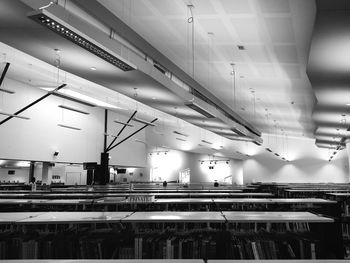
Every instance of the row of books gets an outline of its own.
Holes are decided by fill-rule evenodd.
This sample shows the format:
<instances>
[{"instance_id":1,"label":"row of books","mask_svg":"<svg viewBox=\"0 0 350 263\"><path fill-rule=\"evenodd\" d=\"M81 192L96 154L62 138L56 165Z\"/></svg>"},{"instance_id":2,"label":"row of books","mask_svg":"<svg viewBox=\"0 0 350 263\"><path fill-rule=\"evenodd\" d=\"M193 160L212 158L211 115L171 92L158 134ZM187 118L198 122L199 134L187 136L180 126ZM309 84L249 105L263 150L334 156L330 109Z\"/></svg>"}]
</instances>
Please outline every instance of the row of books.
<instances>
[{"instance_id":1,"label":"row of books","mask_svg":"<svg viewBox=\"0 0 350 263\"><path fill-rule=\"evenodd\" d=\"M0 243L0 259L198 259L303 259L326 258L327 249L323 249L322 243L313 238L304 235L288 234L254 234L246 236L234 235L228 231L207 232L187 233L179 234L171 232L140 234L135 234L129 231L117 231L111 230L107 232L89 232L77 233L73 231L68 233L52 234L45 235L34 233L24 235L11 233L2 236Z\"/></svg>"},{"instance_id":2,"label":"row of books","mask_svg":"<svg viewBox=\"0 0 350 263\"><path fill-rule=\"evenodd\" d=\"M342 228L342 232L343 238L350 238L350 227L349 223L343 223L341 224Z\"/></svg>"}]
</instances>

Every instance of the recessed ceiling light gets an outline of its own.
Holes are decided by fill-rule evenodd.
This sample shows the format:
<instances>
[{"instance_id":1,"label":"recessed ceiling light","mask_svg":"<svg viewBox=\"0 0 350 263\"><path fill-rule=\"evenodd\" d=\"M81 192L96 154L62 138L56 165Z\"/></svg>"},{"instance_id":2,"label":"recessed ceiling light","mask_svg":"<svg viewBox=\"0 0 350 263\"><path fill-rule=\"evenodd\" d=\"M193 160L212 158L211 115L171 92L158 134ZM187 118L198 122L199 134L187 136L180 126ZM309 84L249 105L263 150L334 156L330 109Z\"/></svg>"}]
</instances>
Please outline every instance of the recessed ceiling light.
<instances>
[{"instance_id":1,"label":"recessed ceiling light","mask_svg":"<svg viewBox=\"0 0 350 263\"><path fill-rule=\"evenodd\" d=\"M346 106L350 106L350 103L346 103Z\"/></svg>"},{"instance_id":2,"label":"recessed ceiling light","mask_svg":"<svg viewBox=\"0 0 350 263\"><path fill-rule=\"evenodd\" d=\"M237 45L237 48L240 50L245 50L245 47L242 45Z\"/></svg>"},{"instance_id":3,"label":"recessed ceiling light","mask_svg":"<svg viewBox=\"0 0 350 263\"><path fill-rule=\"evenodd\" d=\"M156 100L156 97L152 97L152 100Z\"/></svg>"},{"instance_id":4,"label":"recessed ceiling light","mask_svg":"<svg viewBox=\"0 0 350 263\"><path fill-rule=\"evenodd\" d=\"M91 67L90 69L94 71L98 70L95 68L97 67Z\"/></svg>"}]
</instances>

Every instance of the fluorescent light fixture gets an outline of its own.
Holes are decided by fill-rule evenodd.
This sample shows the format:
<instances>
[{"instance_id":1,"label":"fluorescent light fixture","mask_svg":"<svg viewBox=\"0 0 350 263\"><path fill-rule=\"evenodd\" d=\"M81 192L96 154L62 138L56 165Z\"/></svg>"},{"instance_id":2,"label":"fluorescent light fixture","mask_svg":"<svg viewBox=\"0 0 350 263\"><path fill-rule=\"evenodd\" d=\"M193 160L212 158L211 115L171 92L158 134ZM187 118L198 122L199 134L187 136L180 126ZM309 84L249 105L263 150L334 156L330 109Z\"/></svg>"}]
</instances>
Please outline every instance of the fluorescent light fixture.
<instances>
[{"instance_id":1,"label":"fluorescent light fixture","mask_svg":"<svg viewBox=\"0 0 350 263\"><path fill-rule=\"evenodd\" d=\"M214 143L204 140L202 140L200 141L207 144L211 144L210 145Z\"/></svg>"},{"instance_id":2,"label":"fluorescent light fixture","mask_svg":"<svg viewBox=\"0 0 350 263\"><path fill-rule=\"evenodd\" d=\"M268 148L264 148L268 151L271 152L273 151L271 149L267 147Z\"/></svg>"},{"instance_id":3,"label":"fluorescent light fixture","mask_svg":"<svg viewBox=\"0 0 350 263\"><path fill-rule=\"evenodd\" d=\"M57 126L64 128L75 130L81 130L81 128L78 128L76 127L63 124L58 124Z\"/></svg>"},{"instance_id":4,"label":"fluorescent light fixture","mask_svg":"<svg viewBox=\"0 0 350 263\"><path fill-rule=\"evenodd\" d=\"M180 138L177 137L176 140L183 141L184 142L188 140L181 138Z\"/></svg>"},{"instance_id":5,"label":"fluorescent light fixture","mask_svg":"<svg viewBox=\"0 0 350 263\"><path fill-rule=\"evenodd\" d=\"M163 145L159 147L162 147L160 148L171 149L170 147Z\"/></svg>"},{"instance_id":6,"label":"fluorescent light fixture","mask_svg":"<svg viewBox=\"0 0 350 263\"><path fill-rule=\"evenodd\" d=\"M241 130L237 127L233 127L231 130L237 134L241 136L246 136L247 134L243 131Z\"/></svg>"},{"instance_id":7,"label":"fluorescent light fixture","mask_svg":"<svg viewBox=\"0 0 350 263\"><path fill-rule=\"evenodd\" d=\"M0 88L0 92L9 93L9 94L13 94L16 92L14 91L2 88Z\"/></svg>"},{"instance_id":8,"label":"fluorescent light fixture","mask_svg":"<svg viewBox=\"0 0 350 263\"><path fill-rule=\"evenodd\" d=\"M120 124L130 127L135 127L133 125L125 122L117 121L119 120L114 120L114 122Z\"/></svg>"},{"instance_id":9,"label":"fluorescent light fixture","mask_svg":"<svg viewBox=\"0 0 350 263\"><path fill-rule=\"evenodd\" d=\"M279 157L280 155L277 153L275 153L275 156Z\"/></svg>"},{"instance_id":10,"label":"fluorescent light fixture","mask_svg":"<svg viewBox=\"0 0 350 263\"><path fill-rule=\"evenodd\" d=\"M14 117L19 119L30 120L30 118L28 117L23 116L19 115L17 115L1 111L0 110L0 115L2 115L10 117Z\"/></svg>"},{"instance_id":11,"label":"fluorescent light fixture","mask_svg":"<svg viewBox=\"0 0 350 263\"><path fill-rule=\"evenodd\" d=\"M113 135L108 133L104 133L104 135L116 138L120 137L119 136Z\"/></svg>"},{"instance_id":12,"label":"fluorescent light fixture","mask_svg":"<svg viewBox=\"0 0 350 263\"><path fill-rule=\"evenodd\" d=\"M202 115L208 118L213 118L217 117L215 116L202 107L196 103L191 101L187 102L185 102L185 105L196 111Z\"/></svg>"},{"instance_id":13,"label":"fluorescent light fixture","mask_svg":"<svg viewBox=\"0 0 350 263\"><path fill-rule=\"evenodd\" d=\"M189 137L189 135L183 133L178 131L173 131L174 134L180 135L185 137Z\"/></svg>"},{"instance_id":14,"label":"fluorescent light fixture","mask_svg":"<svg viewBox=\"0 0 350 263\"><path fill-rule=\"evenodd\" d=\"M102 101L91 97L80 93L69 89L63 89L65 90L61 90L57 93L73 97L74 98L100 107L107 108L117 109L121 109L121 108L108 103Z\"/></svg>"},{"instance_id":15,"label":"fluorescent light fixture","mask_svg":"<svg viewBox=\"0 0 350 263\"><path fill-rule=\"evenodd\" d=\"M203 147L204 147L206 146L202 144L198 144L198 146Z\"/></svg>"},{"instance_id":16,"label":"fluorescent light fixture","mask_svg":"<svg viewBox=\"0 0 350 263\"><path fill-rule=\"evenodd\" d=\"M60 108L72 111L83 114L88 115L89 115L89 113L84 111L82 111L82 110L67 106L63 105L58 105L59 108L60 106Z\"/></svg>"},{"instance_id":17,"label":"fluorescent light fixture","mask_svg":"<svg viewBox=\"0 0 350 263\"><path fill-rule=\"evenodd\" d=\"M262 143L257 141L253 141L253 143L259 146L263 145L262 144Z\"/></svg>"},{"instance_id":18,"label":"fluorescent light fixture","mask_svg":"<svg viewBox=\"0 0 350 263\"><path fill-rule=\"evenodd\" d=\"M134 118L131 119L137 122L151 126L156 126L156 124L150 122L145 120L134 117Z\"/></svg>"},{"instance_id":19,"label":"fluorescent light fixture","mask_svg":"<svg viewBox=\"0 0 350 263\"><path fill-rule=\"evenodd\" d=\"M247 137L232 135L230 136L224 136L227 138L231 140L238 141L251 142L254 140L252 139Z\"/></svg>"},{"instance_id":20,"label":"fluorescent light fixture","mask_svg":"<svg viewBox=\"0 0 350 263\"><path fill-rule=\"evenodd\" d=\"M136 142L142 143L147 145L147 143L146 142L139 139L135 139L135 143Z\"/></svg>"},{"instance_id":21,"label":"fluorescent light fixture","mask_svg":"<svg viewBox=\"0 0 350 263\"><path fill-rule=\"evenodd\" d=\"M53 95L64 98L65 99L71 100L75 102L80 103L87 106L94 107L99 106L99 107L115 109L122 109L122 108L102 101L91 97L72 90L70 89L62 89L64 90L59 90L59 91L52 94ZM56 88L52 87L44 87L42 86L38 88L40 88L46 91L51 92Z\"/></svg>"},{"instance_id":22,"label":"fluorescent light fixture","mask_svg":"<svg viewBox=\"0 0 350 263\"><path fill-rule=\"evenodd\" d=\"M106 61L124 71L134 70L134 67L130 65L122 59L108 52L102 48L88 40L78 33L69 28L69 25L63 25L60 21L47 11L43 9L44 10L34 11L27 16L32 19L38 23L70 41Z\"/></svg>"}]
</instances>

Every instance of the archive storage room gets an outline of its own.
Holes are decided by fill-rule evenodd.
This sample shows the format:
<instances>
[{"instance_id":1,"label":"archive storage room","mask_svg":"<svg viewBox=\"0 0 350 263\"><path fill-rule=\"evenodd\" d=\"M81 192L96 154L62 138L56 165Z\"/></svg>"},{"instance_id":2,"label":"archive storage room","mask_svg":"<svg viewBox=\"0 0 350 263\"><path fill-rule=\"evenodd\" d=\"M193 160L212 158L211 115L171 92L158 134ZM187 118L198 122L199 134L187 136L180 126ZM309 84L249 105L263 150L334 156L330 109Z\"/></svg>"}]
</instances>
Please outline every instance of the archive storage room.
<instances>
[{"instance_id":1,"label":"archive storage room","mask_svg":"<svg viewBox=\"0 0 350 263\"><path fill-rule=\"evenodd\" d=\"M342 0L0 0L0 259L6 262L98 262L111 261L119 263L170 262L182 263L269 262L344 262L350 259L350 186L349 182L350 90L350 1Z\"/></svg>"}]
</instances>

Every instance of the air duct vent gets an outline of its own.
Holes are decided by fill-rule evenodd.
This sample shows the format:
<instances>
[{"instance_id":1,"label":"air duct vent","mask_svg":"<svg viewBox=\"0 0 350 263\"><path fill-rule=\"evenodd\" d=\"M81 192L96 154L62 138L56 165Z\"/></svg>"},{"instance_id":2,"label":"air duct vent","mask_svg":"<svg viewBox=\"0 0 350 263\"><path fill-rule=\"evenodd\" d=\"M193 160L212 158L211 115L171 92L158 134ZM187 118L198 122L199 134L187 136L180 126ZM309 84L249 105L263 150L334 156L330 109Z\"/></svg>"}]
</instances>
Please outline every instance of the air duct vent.
<instances>
[{"instance_id":1,"label":"air duct vent","mask_svg":"<svg viewBox=\"0 0 350 263\"><path fill-rule=\"evenodd\" d=\"M204 116L208 118L214 118L216 117L205 109L200 106L196 103L192 102L185 102L185 105L196 111Z\"/></svg>"}]
</instances>

